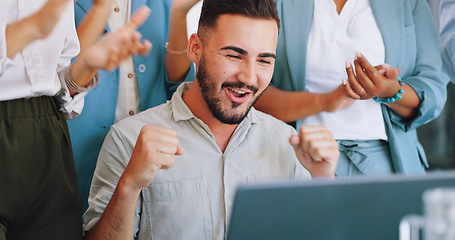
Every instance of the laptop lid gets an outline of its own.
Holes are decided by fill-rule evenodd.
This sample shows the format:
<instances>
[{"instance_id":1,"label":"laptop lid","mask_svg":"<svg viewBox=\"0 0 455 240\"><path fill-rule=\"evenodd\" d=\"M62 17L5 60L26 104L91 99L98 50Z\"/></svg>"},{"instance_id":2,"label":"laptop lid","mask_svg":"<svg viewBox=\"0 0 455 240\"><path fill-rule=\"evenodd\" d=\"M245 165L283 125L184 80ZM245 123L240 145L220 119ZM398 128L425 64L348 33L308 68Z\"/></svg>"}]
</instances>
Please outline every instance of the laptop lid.
<instances>
[{"instance_id":1,"label":"laptop lid","mask_svg":"<svg viewBox=\"0 0 455 240\"><path fill-rule=\"evenodd\" d=\"M241 186L237 191L227 235L227 240L276 239L283 239L290 240L295 239L322 240L326 239L367 240L399 239L399 221L407 214L422 214L422 194L426 189L444 186L450 186L455 187L455 171L447 171L415 176L406 176L398 175L383 177L373 177L365 176L347 179L329 180L325 179L315 179L309 182L292 182Z\"/></svg>"}]
</instances>

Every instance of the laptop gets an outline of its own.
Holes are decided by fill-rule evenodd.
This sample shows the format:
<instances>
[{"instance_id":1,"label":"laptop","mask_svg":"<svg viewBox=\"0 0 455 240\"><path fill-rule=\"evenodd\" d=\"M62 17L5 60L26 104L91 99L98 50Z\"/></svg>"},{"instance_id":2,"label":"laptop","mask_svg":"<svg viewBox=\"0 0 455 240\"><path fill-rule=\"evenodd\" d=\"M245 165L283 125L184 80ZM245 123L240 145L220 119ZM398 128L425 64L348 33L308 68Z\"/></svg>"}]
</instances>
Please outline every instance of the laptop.
<instances>
[{"instance_id":1,"label":"laptop","mask_svg":"<svg viewBox=\"0 0 455 240\"><path fill-rule=\"evenodd\" d=\"M291 240L296 239L303 240L391 240L399 238L399 222L407 214L422 214L422 194L426 189L438 187L455 187L455 171L444 171L415 176L406 176L398 175L383 177L370 177L366 176L333 180L324 179L315 179L309 182L292 182L241 186L237 191L227 234L227 240L257 240L280 239Z\"/></svg>"}]
</instances>

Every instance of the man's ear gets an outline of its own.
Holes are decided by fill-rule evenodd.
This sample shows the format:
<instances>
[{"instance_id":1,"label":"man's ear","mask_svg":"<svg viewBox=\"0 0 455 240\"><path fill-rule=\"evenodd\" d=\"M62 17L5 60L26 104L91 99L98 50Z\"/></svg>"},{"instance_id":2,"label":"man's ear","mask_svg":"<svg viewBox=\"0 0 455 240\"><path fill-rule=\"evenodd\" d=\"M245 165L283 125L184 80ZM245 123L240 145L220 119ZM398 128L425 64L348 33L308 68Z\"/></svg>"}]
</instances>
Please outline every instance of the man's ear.
<instances>
[{"instance_id":1,"label":"man's ear","mask_svg":"<svg viewBox=\"0 0 455 240\"><path fill-rule=\"evenodd\" d=\"M195 33L193 33L190 37L187 52L188 52L188 56L192 62L196 64L197 67L202 54L202 42L198 35Z\"/></svg>"}]
</instances>

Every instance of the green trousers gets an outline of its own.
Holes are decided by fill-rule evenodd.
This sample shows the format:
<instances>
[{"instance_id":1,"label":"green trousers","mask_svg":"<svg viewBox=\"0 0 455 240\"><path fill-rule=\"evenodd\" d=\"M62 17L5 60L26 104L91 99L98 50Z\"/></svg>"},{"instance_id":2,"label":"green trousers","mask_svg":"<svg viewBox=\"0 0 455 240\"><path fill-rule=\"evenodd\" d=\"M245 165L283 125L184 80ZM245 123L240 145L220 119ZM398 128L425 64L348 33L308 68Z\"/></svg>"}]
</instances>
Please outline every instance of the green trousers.
<instances>
[{"instance_id":1,"label":"green trousers","mask_svg":"<svg viewBox=\"0 0 455 240\"><path fill-rule=\"evenodd\" d=\"M0 102L0 240L23 240L27 239L40 240L62 240L81 239L81 207L69 134L66 123L51 97L37 97L39 98L22 99Z\"/></svg>"}]
</instances>

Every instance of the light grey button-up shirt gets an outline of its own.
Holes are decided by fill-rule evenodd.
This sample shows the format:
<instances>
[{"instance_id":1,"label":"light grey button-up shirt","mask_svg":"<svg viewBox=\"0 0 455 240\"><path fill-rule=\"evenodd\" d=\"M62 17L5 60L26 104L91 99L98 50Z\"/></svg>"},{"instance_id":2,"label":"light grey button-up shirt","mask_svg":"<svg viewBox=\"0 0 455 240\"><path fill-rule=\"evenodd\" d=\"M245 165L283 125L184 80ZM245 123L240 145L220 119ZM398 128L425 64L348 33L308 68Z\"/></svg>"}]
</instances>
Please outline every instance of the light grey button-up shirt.
<instances>
[{"instance_id":1,"label":"light grey button-up shirt","mask_svg":"<svg viewBox=\"0 0 455 240\"><path fill-rule=\"evenodd\" d=\"M160 170L151 185L143 189L138 202L135 231L137 239L224 239L236 189L241 184L246 184L287 179L310 179L310 173L300 165L288 140L296 132L293 128L282 122L253 108L235 130L224 153L217 146L214 136L206 124L194 116L181 98L192 83L183 83L174 94L171 101L124 120L113 126L107 136L100 153L91 188L89 200L89 207L83 218L84 230L88 231L95 225L111 198L120 177L127 165L142 127L148 124L175 129L184 152L183 156L176 156L175 165L169 170Z\"/></svg>"}]
</instances>

